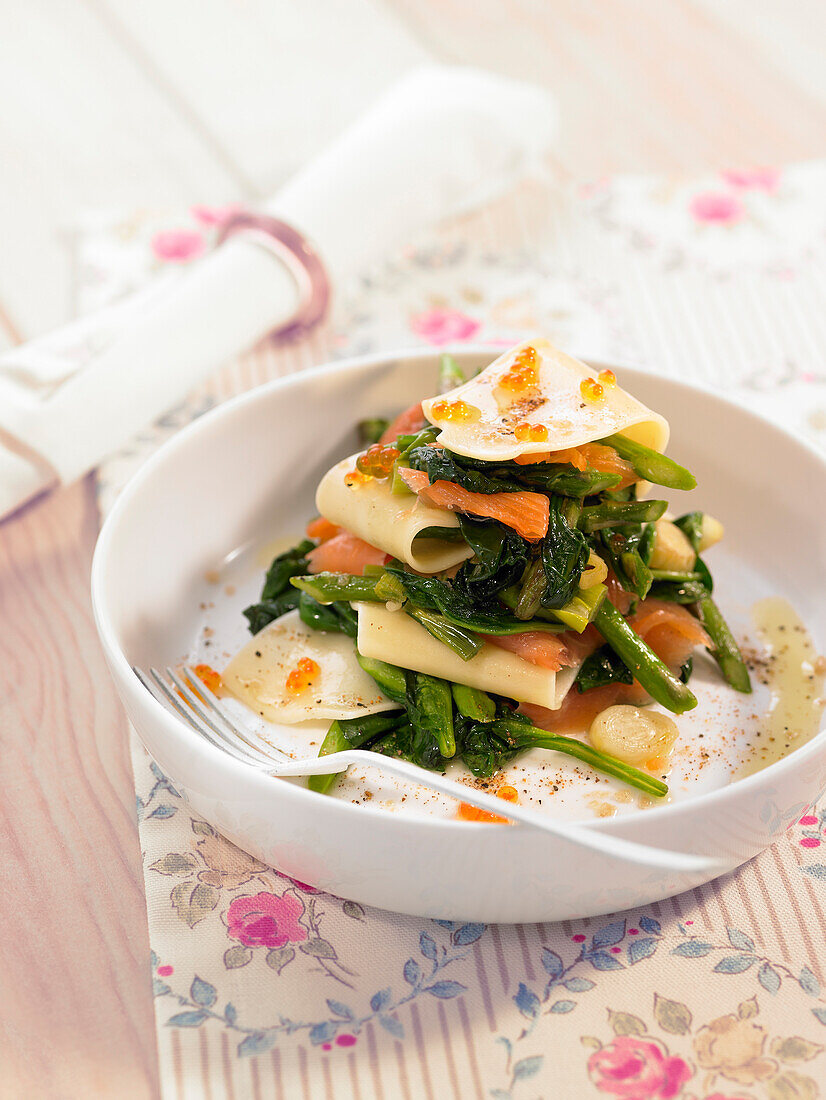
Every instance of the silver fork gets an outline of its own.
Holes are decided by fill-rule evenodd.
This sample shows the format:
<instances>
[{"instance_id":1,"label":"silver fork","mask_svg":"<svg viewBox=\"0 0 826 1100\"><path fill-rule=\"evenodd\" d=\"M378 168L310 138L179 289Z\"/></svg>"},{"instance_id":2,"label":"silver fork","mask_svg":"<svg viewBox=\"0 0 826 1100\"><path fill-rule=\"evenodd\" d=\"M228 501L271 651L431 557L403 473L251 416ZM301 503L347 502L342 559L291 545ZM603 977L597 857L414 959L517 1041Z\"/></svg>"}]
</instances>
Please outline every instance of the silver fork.
<instances>
[{"instance_id":1,"label":"silver fork","mask_svg":"<svg viewBox=\"0 0 826 1100\"><path fill-rule=\"evenodd\" d=\"M226 752L232 757L273 777L302 777L340 773L352 765L370 765L383 774L414 783L510 820L576 843L614 858L660 870L687 873L717 875L730 869L730 864L710 857L662 849L591 830L585 825L559 823L532 810L484 793L410 763L365 750L352 749L316 758L293 759L279 749L275 749L284 759L276 761L261 745L250 738L229 716L218 699L190 669L186 673L197 686L197 695L185 677L167 666L166 679L158 669L150 668L150 676L133 666L136 676L158 702L169 705L197 733L214 747Z\"/></svg>"}]
</instances>

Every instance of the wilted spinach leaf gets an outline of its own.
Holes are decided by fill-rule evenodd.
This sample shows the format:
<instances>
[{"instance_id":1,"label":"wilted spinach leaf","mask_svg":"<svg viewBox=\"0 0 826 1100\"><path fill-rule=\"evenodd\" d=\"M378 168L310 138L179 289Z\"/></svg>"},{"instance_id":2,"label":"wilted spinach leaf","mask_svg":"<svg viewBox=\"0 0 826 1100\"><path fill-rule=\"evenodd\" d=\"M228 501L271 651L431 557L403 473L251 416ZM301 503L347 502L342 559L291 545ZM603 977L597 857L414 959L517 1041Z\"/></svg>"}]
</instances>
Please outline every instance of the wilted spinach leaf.
<instances>
[{"instance_id":1,"label":"wilted spinach leaf","mask_svg":"<svg viewBox=\"0 0 826 1100\"><path fill-rule=\"evenodd\" d=\"M559 498L551 497L548 531L541 544L542 563L546 580L546 586L540 602L544 608L556 610L566 605L571 599L578 586L581 575L589 556L589 550L583 533L570 527L562 514Z\"/></svg>"},{"instance_id":2,"label":"wilted spinach leaf","mask_svg":"<svg viewBox=\"0 0 826 1100\"><path fill-rule=\"evenodd\" d=\"M243 613L248 620L250 632L256 634L270 622L280 617L298 606L298 592L290 586L290 578L308 573L308 562L306 556L314 547L314 542L305 539L295 546L275 557L268 570L259 602L246 608Z\"/></svg>"},{"instance_id":3,"label":"wilted spinach leaf","mask_svg":"<svg viewBox=\"0 0 826 1100\"><path fill-rule=\"evenodd\" d=\"M606 646L592 654L582 663L575 682L580 693L585 691L612 683L620 683L631 684L633 680L632 674L623 662L610 648Z\"/></svg>"}]
</instances>

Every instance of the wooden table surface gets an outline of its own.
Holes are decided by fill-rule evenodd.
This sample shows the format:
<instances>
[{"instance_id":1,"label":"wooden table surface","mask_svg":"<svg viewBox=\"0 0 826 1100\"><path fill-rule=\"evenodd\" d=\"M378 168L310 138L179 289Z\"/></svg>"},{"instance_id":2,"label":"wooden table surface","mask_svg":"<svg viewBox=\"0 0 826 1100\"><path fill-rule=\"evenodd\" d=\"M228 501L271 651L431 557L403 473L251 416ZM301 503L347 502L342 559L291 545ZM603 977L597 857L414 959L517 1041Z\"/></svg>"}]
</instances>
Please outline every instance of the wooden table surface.
<instances>
[{"instance_id":1,"label":"wooden table surface","mask_svg":"<svg viewBox=\"0 0 826 1100\"><path fill-rule=\"evenodd\" d=\"M632 170L683 171L809 158L826 154L826 7L818 0L440 0L244 0L79 0L73 5L31 0L0 11L0 152L0 349L47 330L72 315L71 222L81 208L258 199L268 193L399 73L428 58L475 64L545 84L556 93L561 110L558 165L573 177ZM31 505L0 526L0 749L3 797L0 801L0 1097L156 1096L157 1074L143 891L126 726L96 639L88 592L90 561L99 523L90 479Z\"/></svg>"}]
</instances>

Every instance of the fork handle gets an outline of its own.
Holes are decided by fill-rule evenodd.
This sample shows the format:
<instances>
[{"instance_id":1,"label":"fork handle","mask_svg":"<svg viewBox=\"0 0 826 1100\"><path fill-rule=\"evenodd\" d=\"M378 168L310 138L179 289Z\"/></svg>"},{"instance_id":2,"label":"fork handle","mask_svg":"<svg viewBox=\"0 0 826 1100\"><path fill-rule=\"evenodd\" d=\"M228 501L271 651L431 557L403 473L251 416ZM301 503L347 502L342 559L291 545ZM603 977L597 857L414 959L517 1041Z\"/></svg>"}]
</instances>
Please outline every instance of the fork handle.
<instances>
[{"instance_id":1,"label":"fork handle","mask_svg":"<svg viewBox=\"0 0 826 1100\"><path fill-rule=\"evenodd\" d=\"M376 768L383 774L406 780L468 803L475 807L628 862L662 870L688 873L721 874L731 869L730 864L711 857L663 849L592 830L586 825L559 823L531 809L508 802L414 765L377 754L356 750L347 750L327 756L262 768L273 777L294 777L338 773L355 764L367 764Z\"/></svg>"}]
</instances>

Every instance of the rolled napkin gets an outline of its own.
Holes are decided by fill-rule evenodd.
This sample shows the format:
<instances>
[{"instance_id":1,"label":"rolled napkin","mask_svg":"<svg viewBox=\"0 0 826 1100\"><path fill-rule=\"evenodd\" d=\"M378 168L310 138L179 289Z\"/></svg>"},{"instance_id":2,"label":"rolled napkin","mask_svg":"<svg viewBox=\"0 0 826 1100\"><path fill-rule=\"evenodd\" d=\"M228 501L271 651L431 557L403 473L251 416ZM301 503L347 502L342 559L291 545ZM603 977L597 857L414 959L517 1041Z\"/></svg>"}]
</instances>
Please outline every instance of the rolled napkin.
<instances>
[{"instance_id":1,"label":"rolled napkin","mask_svg":"<svg viewBox=\"0 0 826 1100\"><path fill-rule=\"evenodd\" d=\"M46 489L81 477L146 424L174 405L214 369L292 317L299 301L298 285L288 266L254 240L238 235L186 269L166 273L143 292L0 357L0 519ZM264 212L290 223L315 245L335 282L342 281L394 244L413 239L422 228L491 199L538 166L556 127L553 100L540 89L472 69L434 66L420 69L401 80L325 152L304 168L264 207Z\"/></svg>"}]
</instances>

